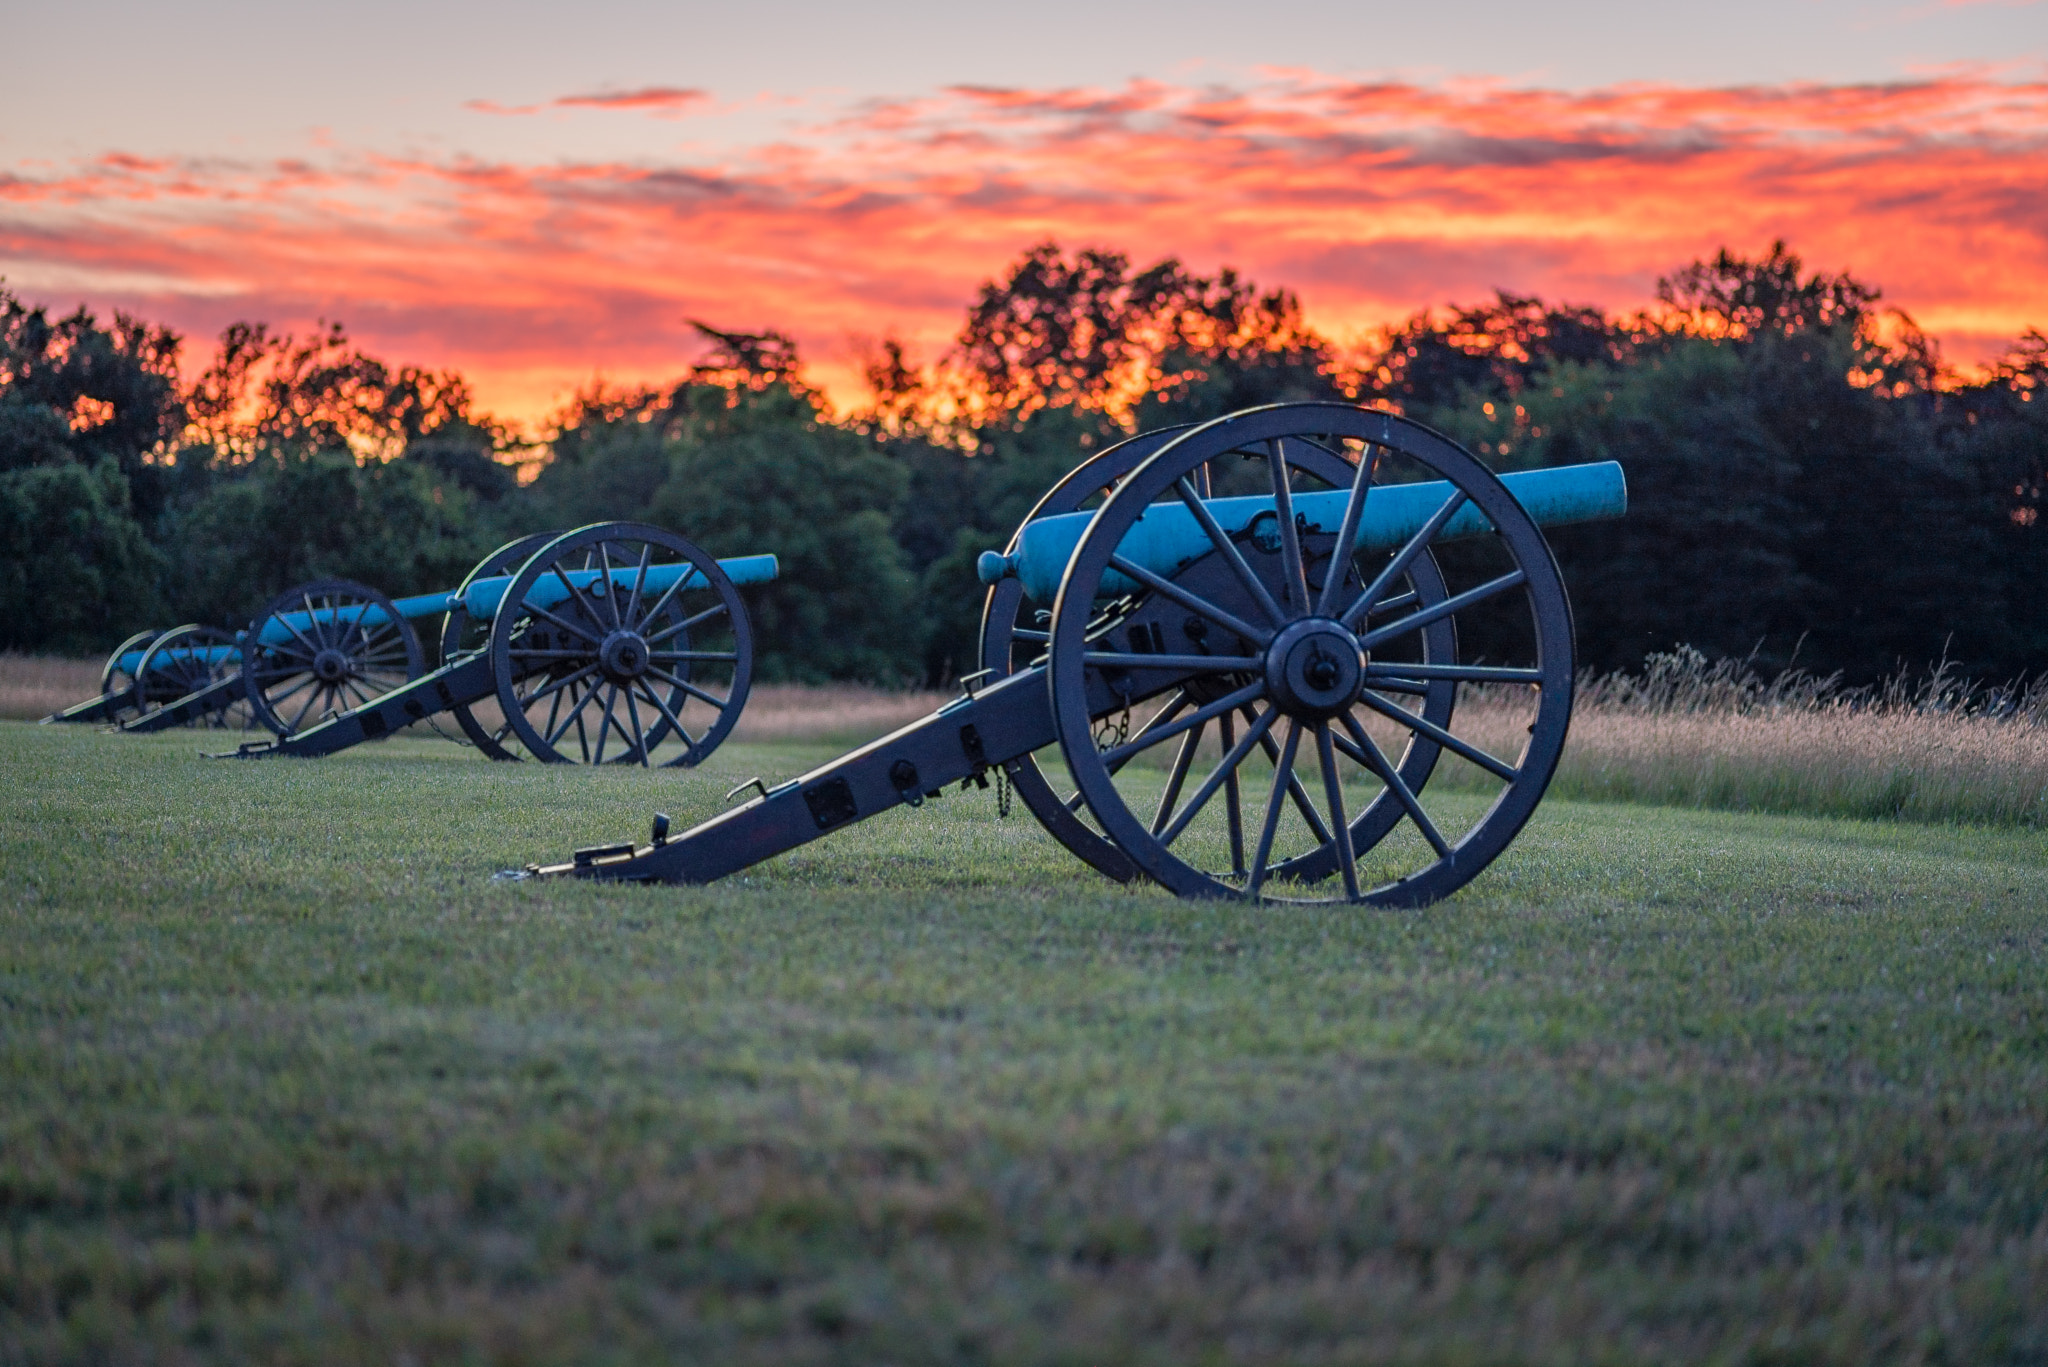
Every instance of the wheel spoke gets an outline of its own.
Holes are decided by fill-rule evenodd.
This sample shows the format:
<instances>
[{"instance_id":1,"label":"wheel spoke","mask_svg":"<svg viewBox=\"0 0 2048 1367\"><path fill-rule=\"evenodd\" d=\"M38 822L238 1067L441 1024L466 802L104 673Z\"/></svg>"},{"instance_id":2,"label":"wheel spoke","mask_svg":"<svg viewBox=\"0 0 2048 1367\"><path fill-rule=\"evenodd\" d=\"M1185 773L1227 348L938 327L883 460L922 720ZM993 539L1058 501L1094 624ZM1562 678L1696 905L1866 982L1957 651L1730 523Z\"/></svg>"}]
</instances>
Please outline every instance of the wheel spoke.
<instances>
[{"instance_id":1,"label":"wheel spoke","mask_svg":"<svg viewBox=\"0 0 2048 1367\"><path fill-rule=\"evenodd\" d=\"M300 677L299 682L281 693L271 694L269 690L274 684L264 686L266 701L274 708L287 701L301 691L316 682L316 678L308 673ZM279 682L293 677L290 673L276 677Z\"/></svg>"},{"instance_id":2,"label":"wheel spoke","mask_svg":"<svg viewBox=\"0 0 2048 1367\"><path fill-rule=\"evenodd\" d=\"M1344 725L1364 757L1366 765L1394 795L1441 859L1451 855L1450 847L1420 804L1415 794L1354 717L1347 712L1342 715Z\"/></svg>"},{"instance_id":3,"label":"wheel spoke","mask_svg":"<svg viewBox=\"0 0 2048 1367\"><path fill-rule=\"evenodd\" d=\"M737 662L738 656L736 652L694 651L678 651L676 652L650 652L649 660L664 661L703 662Z\"/></svg>"},{"instance_id":4,"label":"wheel spoke","mask_svg":"<svg viewBox=\"0 0 2048 1367\"><path fill-rule=\"evenodd\" d=\"M613 595L612 568L608 553L608 543L600 540L597 547L600 564L601 576L596 582L603 590L601 598L611 618L614 629L621 628L622 622L618 604Z\"/></svg>"},{"instance_id":5,"label":"wheel spoke","mask_svg":"<svg viewBox=\"0 0 2048 1367\"><path fill-rule=\"evenodd\" d=\"M276 614L271 618L285 628L304 648L306 652L305 658L309 663L319 653L320 647L311 640L290 621L288 614L281 612ZM309 616L308 627L314 626L314 621L310 615L311 609L310 600L302 593L301 598L308 608Z\"/></svg>"},{"instance_id":6,"label":"wheel spoke","mask_svg":"<svg viewBox=\"0 0 2048 1367\"><path fill-rule=\"evenodd\" d=\"M729 699L719 697L682 678L664 671L650 667L647 672L660 678L664 681L696 698L709 704L715 708L722 710L728 705Z\"/></svg>"},{"instance_id":7,"label":"wheel spoke","mask_svg":"<svg viewBox=\"0 0 2048 1367\"><path fill-rule=\"evenodd\" d=\"M1254 627L1221 608L1205 600L1145 567L1122 556L1113 554L1110 563L1111 567L1162 595L1246 640L1262 646L1271 640L1272 633ZM1048 635L1040 634L1038 639L1048 639Z\"/></svg>"},{"instance_id":8,"label":"wheel spoke","mask_svg":"<svg viewBox=\"0 0 2048 1367\"><path fill-rule=\"evenodd\" d=\"M1183 476L1176 483L1176 491L1232 571L1249 591L1273 624L1277 626L1288 620L1230 538L1216 522L1203 500Z\"/></svg>"},{"instance_id":9,"label":"wheel spoke","mask_svg":"<svg viewBox=\"0 0 2048 1367\"><path fill-rule=\"evenodd\" d=\"M1187 775L1206 729L1204 724L1184 733L1166 786L1158 802L1150 830L1155 837L1171 817Z\"/></svg>"},{"instance_id":10,"label":"wheel spoke","mask_svg":"<svg viewBox=\"0 0 2048 1367\"><path fill-rule=\"evenodd\" d=\"M1418 680L1406 680L1390 676L1384 677L1374 676L1369 683L1372 691L1425 697L1430 694L1432 686ZM1398 664L1389 667L1400 668Z\"/></svg>"},{"instance_id":11,"label":"wheel spoke","mask_svg":"<svg viewBox=\"0 0 2048 1367\"><path fill-rule=\"evenodd\" d=\"M624 619L621 625L637 625L642 620L638 615L638 609L654 547L652 543L644 543L634 582L626 607Z\"/></svg>"},{"instance_id":12,"label":"wheel spoke","mask_svg":"<svg viewBox=\"0 0 2048 1367\"><path fill-rule=\"evenodd\" d=\"M686 564L677 578L659 597L642 620L651 621L656 619L692 578L697 577L696 566ZM684 630L716 614L727 610L723 600L717 604L680 622L660 633L647 638L650 645L675 633ZM707 586L711 583L706 575Z\"/></svg>"},{"instance_id":13,"label":"wheel spoke","mask_svg":"<svg viewBox=\"0 0 2048 1367\"><path fill-rule=\"evenodd\" d=\"M1254 855L1246 889L1249 895L1256 897L1263 884L1284 801L1288 795L1293 777L1293 763L1298 748L1301 728L1299 722L1290 718L1287 735L1275 764L1274 780Z\"/></svg>"},{"instance_id":14,"label":"wheel spoke","mask_svg":"<svg viewBox=\"0 0 2048 1367\"><path fill-rule=\"evenodd\" d=\"M1518 780L1519 770L1490 754L1460 739L1446 729L1398 706L1378 698L1366 691L1359 700L1365 705L1510 783Z\"/></svg>"},{"instance_id":15,"label":"wheel spoke","mask_svg":"<svg viewBox=\"0 0 2048 1367\"><path fill-rule=\"evenodd\" d=\"M1263 679L1189 712L1168 724L1163 724L1155 729L1149 728L1130 740L1102 752L1102 760L1109 765L1119 765L1131 755L1262 696L1264 692Z\"/></svg>"},{"instance_id":16,"label":"wheel spoke","mask_svg":"<svg viewBox=\"0 0 2048 1367\"><path fill-rule=\"evenodd\" d=\"M1343 882L1348 898L1355 901L1360 897L1360 891L1354 852L1342 795L1341 781L1328 722L1320 722L1315 726L1319 760L1329 807L1334 841L1337 849Z\"/></svg>"},{"instance_id":17,"label":"wheel spoke","mask_svg":"<svg viewBox=\"0 0 2048 1367\"><path fill-rule=\"evenodd\" d=\"M1298 605L1301 615L1309 611L1310 599L1298 528L1294 519L1291 483L1282 439L1277 438L1267 443L1267 452L1282 552L1283 572L1290 601Z\"/></svg>"},{"instance_id":18,"label":"wheel spoke","mask_svg":"<svg viewBox=\"0 0 2048 1367\"><path fill-rule=\"evenodd\" d=\"M632 723L634 740L639 758L642 767L652 767L644 731L639 716L630 681L625 691L628 716Z\"/></svg>"},{"instance_id":19,"label":"wheel spoke","mask_svg":"<svg viewBox=\"0 0 2048 1367\"><path fill-rule=\"evenodd\" d=\"M1246 732L1223 756L1188 803L1158 837L1162 847L1168 847L1189 825L1219 788L1234 776L1238 767L1279 716L1278 711L1268 711L1249 727Z\"/></svg>"},{"instance_id":20,"label":"wheel spoke","mask_svg":"<svg viewBox=\"0 0 2048 1367\"><path fill-rule=\"evenodd\" d=\"M617 701L618 689L615 684L607 684L606 702L602 710L595 758L592 762L601 766L610 731L616 724L612 713Z\"/></svg>"},{"instance_id":21,"label":"wheel spoke","mask_svg":"<svg viewBox=\"0 0 2048 1367\"><path fill-rule=\"evenodd\" d=\"M1262 669L1264 661L1255 657L1241 657L1165 654L1146 654L1106 651L1085 651L1082 657L1084 664L1103 668L1173 670L1201 674L1209 674L1256 671Z\"/></svg>"},{"instance_id":22,"label":"wheel spoke","mask_svg":"<svg viewBox=\"0 0 2048 1367\"><path fill-rule=\"evenodd\" d=\"M301 601L308 615L308 625L319 645L314 647L316 653L330 643L326 628L328 623L323 621L321 610L315 608L309 593L300 593ZM323 598L323 603L332 603L329 599Z\"/></svg>"},{"instance_id":23,"label":"wheel spoke","mask_svg":"<svg viewBox=\"0 0 2048 1367\"><path fill-rule=\"evenodd\" d=\"M552 691L547 721L541 729L544 735L553 729L564 695L559 689ZM508 717L498 739L502 743L505 733L517 731L513 723ZM519 715L525 717L534 700L530 698L520 702Z\"/></svg>"},{"instance_id":24,"label":"wheel spoke","mask_svg":"<svg viewBox=\"0 0 2048 1367\"><path fill-rule=\"evenodd\" d=\"M1319 842L1327 843L1331 836L1320 814L1314 807L1298 776L1290 780L1288 792L1297 809ZM1269 736L1260 744L1269 761L1277 763L1277 746Z\"/></svg>"},{"instance_id":25,"label":"wheel spoke","mask_svg":"<svg viewBox=\"0 0 2048 1367\"><path fill-rule=\"evenodd\" d=\"M301 724L320 696L321 690L317 688L308 695L287 729L287 734L294 734L298 731Z\"/></svg>"},{"instance_id":26,"label":"wheel spoke","mask_svg":"<svg viewBox=\"0 0 2048 1367\"><path fill-rule=\"evenodd\" d=\"M1171 699L1151 715L1138 731L1106 765L1109 773L1113 775L1119 772L1139 750L1167 737L1153 737L1153 732L1171 722L1188 704L1188 694L1184 689L1176 691ZM1069 811L1078 811L1083 804L1082 794L1078 790L1070 795L1065 804ZM1178 734L1181 728L1176 728L1171 734Z\"/></svg>"},{"instance_id":27,"label":"wheel spoke","mask_svg":"<svg viewBox=\"0 0 2048 1367\"><path fill-rule=\"evenodd\" d=\"M581 600L582 596L567 576L558 558L548 567L562 585L566 593L565 602L577 604L579 610L584 610ZM588 563L588 555L586 551L586 567Z\"/></svg>"},{"instance_id":28,"label":"wheel spoke","mask_svg":"<svg viewBox=\"0 0 2048 1367\"><path fill-rule=\"evenodd\" d=\"M1359 640L1360 647L1369 650L1482 602L1526 582L1528 577L1522 569L1516 570L1390 623L1366 632Z\"/></svg>"},{"instance_id":29,"label":"wheel spoke","mask_svg":"<svg viewBox=\"0 0 2048 1367\"><path fill-rule=\"evenodd\" d=\"M1368 664L1365 671L1365 683L1368 688L1392 691L1408 691L1396 686L1404 681L1441 681L1542 683L1542 669L1475 665L1440 665L1399 662L1384 665ZM1389 670L1385 676L1376 673L1381 667Z\"/></svg>"},{"instance_id":30,"label":"wheel spoke","mask_svg":"<svg viewBox=\"0 0 2048 1367\"><path fill-rule=\"evenodd\" d=\"M367 639L364 624L367 612L372 605L371 599L365 598L360 601L355 621L349 629L358 638ZM344 636L337 639L345 639Z\"/></svg>"},{"instance_id":31,"label":"wheel spoke","mask_svg":"<svg viewBox=\"0 0 2048 1367\"><path fill-rule=\"evenodd\" d=\"M559 696L559 690L575 683L584 677L595 672L600 667L593 663L538 688L520 700L522 713L543 698L553 694Z\"/></svg>"},{"instance_id":32,"label":"wheel spoke","mask_svg":"<svg viewBox=\"0 0 2048 1367\"><path fill-rule=\"evenodd\" d=\"M529 601L522 605L523 611L538 616L588 642L593 646L601 645L600 638L581 626L569 621L547 609Z\"/></svg>"},{"instance_id":33,"label":"wheel spoke","mask_svg":"<svg viewBox=\"0 0 2048 1367\"><path fill-rule=\"evenodd\" d=\"M1348 628L1356 629L1356 625L1399 576L1403 574L1443 527L1462 508L1468 497L1462 490L1455 490L1440 508L1409 540L1394 558L1361 593L1339 620Z\"/></svg>"},{"instance_id":34,"label":"wheel spoke","mask_svg":"<svg viewBox=\"0 0 2048 1367\"><path fill-rule=\"evenodd\" d=\"M583 709L596 695L596 689L593 687L580 693L574 688L569 689L568 696L574 700L567 714L563 718L558 728L544 735L545 742L552 747L563 737L572 723L580 724L579 720Z\"/></svg>"},{"instance_id":35,"label":"wheel spoke","mask_svg":"<svg viewBox=\"0 0 2048 1367\"><path fill-rule=\"evenodd\" d=\"M1240 782L1234 769L1224 784L1226 807L1227 831L1231 857L1231 869L1234 876L1242 876L1245 872L1243 830ZM1220 740L1227 753L1235 745L1235 718L1231 713L1226 713L1219 718Z\"/></svg>"},{"instance_id":36,"label":"wheel spoke","mask_svg":"<svg viewBox=\"0 0 2048 1367\"><path fill-rule=\"evenodd\" d=\"M1316 615L1328 616L1335 605L1335 600L1345 577L1340 568L1350 564L1355 548L1356 532L1362 517L1373 475L1376 469L1380 447L1375 444L1366 446L1359 459L1332 553L1331 569L1326 573L1324 584L1315 608Z\"/></svg>"},{"instance_id":37,"label":"wheel spoke","mask_svg":"<svg viewBox=\"0 0 2048 1367\"><path fill-rule=\"evenodd\" d=\"M685 728L677 715L659 695L655 690L645 685L642 681L646 699L659 709L666 721L682 738L687 747L693 750L698 742Z\"/></svg>"}]
</instances>

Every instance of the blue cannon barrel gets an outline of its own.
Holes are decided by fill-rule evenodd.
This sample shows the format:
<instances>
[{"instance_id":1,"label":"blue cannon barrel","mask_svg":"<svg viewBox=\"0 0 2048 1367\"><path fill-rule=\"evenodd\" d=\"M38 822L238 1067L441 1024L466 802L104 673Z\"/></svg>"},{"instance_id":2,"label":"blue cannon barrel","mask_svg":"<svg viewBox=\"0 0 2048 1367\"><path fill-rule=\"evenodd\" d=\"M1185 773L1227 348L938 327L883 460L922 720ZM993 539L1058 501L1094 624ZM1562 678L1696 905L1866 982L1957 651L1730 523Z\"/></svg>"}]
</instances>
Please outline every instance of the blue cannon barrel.
<instances>
[{"instance_id":1,"label":"blue cannon barrel","mask_svg":"<svg viewBox=\"0 0 2048 1367\"><path fill-rule=\"evenodd\" d=\"M1618 462L1603 462L1507 473L1502 480L1538 524L1551 525L1618 517L1626 510L1626 482ZM1014 554L984 551L977 564L978 577L988 585L1015 575L1033 600L1049 603L1056 597L1062 575L1095 513L1080 512L1044 518L1025 525ZM1118 553L1166 578L1213 550L1213 545L1185 504L1172 500L1152 504L1126 534ZM1419 531L1455 491L1447 480L1371 487L1355 542L1360 550L1393 549ZM1333 533L1340 527L1349 491L1295 493L1292 505L1310 532ZM1206 507L1224 531L1236 536L1262 516L1274 517L1275 503L1269 495L1207 500ZM1441 529L1442 538L1491 531L1491 522L1469 502ZM1126 593L1142 586L1111 570L1101 580L1105 591Z\"/></svg>"},{"instance_id":2,"label":"blue cannon barrel","mask_svg":"<svg viewBox=\"0 0 2048 1367\"><path fill-rule=\"evenodd\" d=\"M718 564L737 586L773 581L779 574L778 557L768 554L718 560ZM466 609L473 618L492 617L515 576L508 575L475 581L465 593ZM642 589L643 595L657 597L687 575L683 590L704 585L705 580L688 564L649 566ZM558 576L543 575L527 593L525 602L539 608L552 608L566 599L569 593ZM565 577L580 591L586 590L603 575L603 570L569 571ZM638 578L637 567L627 566L611 570L612 582L630 590ZM443 603L452 604L456 601L453 595L446 595Z\"/></svg>"},{"instance_id":3,"label":"blue cannon barrel","mask_svg":"<svg viewBox=\"0 0 2048 1367\"><path fill-rule=\"evenodd\" d=\"M436 615L461 605L475 618L491 618L515 576L508 575L477 580L463 594L441 591L392 600L400 618L415 619ZM266 624L262 642L279 646L292 640L291 627L304 631L317 619L327 621L337 616L351 625L359 619L357 609L323 609L285 614ZM736 585L770 582L780 574L778 558L771 554L720 559L719 565ZM658 596L686 574L702 581L694 568L686 564L649 566L642 593ZM568 592L559 579L548 574L527 593L528 603L550 609L567 598ZM203 656L211 663L239 657L239 649L231 646L197 647L186 653ZM585 590L603 574L602 570L568 571L566 578L579 590ZM636 566L624 566L610 571L615 583L630 589L639 573ZM119 666L131 675L139 668L143 651L122 656ZM373 605L361 613L365 625L383 623L386 614Z\"/></svg>"},{"instance_id":4,"label":"blue cannon barrel","mask_svg":"<svg viewBox=\"0 0 2048 1367\"><path fill-rule=\"evenodd\" d=\"M173 648L159 654L156 664L165 664L177 660L202 660L211 666L225 660L240 660L240 651L236 646L217 645L219 646ZM132 651L118 657L117 667L132 678L140 667L145 651Z\"/></svg>"}]
</instances>

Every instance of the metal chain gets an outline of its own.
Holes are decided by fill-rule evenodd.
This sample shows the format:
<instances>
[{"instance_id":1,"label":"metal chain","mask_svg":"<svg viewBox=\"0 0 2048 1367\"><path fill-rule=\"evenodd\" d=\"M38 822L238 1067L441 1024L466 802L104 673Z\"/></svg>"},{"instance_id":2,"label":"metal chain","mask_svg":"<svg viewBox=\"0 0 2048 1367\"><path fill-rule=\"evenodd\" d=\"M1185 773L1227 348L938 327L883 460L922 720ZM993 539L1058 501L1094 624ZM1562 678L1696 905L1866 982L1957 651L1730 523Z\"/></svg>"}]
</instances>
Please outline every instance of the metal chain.
<instances>
[{"instance_id":1,"label":"metal chain","mask_svg":"<svg viewBox=\"0 0 2048 1367\"><path fill-rule=\"evenodd\" d=\"M1007 770L1001 766L996 766L996 788L999 820L1005 820L1009 817L1011 808L1011 790L1007 775Z\"/></svg>"},{"instance_id":2,"label":"metal chain","mask_svg":"<svg viewBox=\"0 0 2048 1367\"><path fill-rule=\"evenodd\" d=\"M1131 711L1128 699L1114 727L1106 719L1095 732L1094 739L1099 751L1105 751L1123 743L1128 739Z\"/></svg>"}]
</instances>

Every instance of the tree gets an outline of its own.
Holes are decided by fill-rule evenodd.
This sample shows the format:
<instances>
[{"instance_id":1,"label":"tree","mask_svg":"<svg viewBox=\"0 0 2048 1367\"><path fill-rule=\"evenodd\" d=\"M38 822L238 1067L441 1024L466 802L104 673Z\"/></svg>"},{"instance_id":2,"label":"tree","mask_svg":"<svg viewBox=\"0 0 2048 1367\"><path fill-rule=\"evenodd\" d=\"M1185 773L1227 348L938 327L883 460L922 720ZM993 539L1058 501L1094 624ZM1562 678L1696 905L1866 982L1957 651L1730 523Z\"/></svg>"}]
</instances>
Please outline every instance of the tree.
<instances>
[{"instance_id":1,"label":"tree","mask_svg":"<svg viewBox=\"0 0 2048 1367\"><path fill-rule=\"evenodd\" d=\"M452 587L489 548L492 537L477 517L472 497L456 482L409 461L359 463L348 451L313 447L268 451L211 484L203 495L172 510L161 541L176 572L168 577L167 594L177 619L244 624L283 588L315 577L340 576L363 581L394 596Z\"/></svg>"},{"instance_id":2,"label":"tree","mask_svg":"<svg viewBox=\"0 0 2048 1367\"><path fill-rule=\"evenodd\" d=\"M45 307L27 305L11 292L0 287L0 470L73 463L89 466L110 460L130 490L117 501L146 521L159 510L163 493L159 460L183 428L185 415L176 372L181 339L173 332L118 312L107 326L83 306L54 321Z\"/></svg>"},{"instance_id":3,"label":"tree","mask_svg":"<svg viewBox=\"0 0 2048 1367\"><path fill-rule=\"evenodd\" d=\"M1617 366L1629 363L1639 332L1588 305L1550 305L1534 297L1499 291L1492 303L1418 312L1393 330L1362 362L1362 393L1413 414L1459 404L1475 394L1483 400L1511 400L1537 386L1548 371L1560 365Z\"/></svg>"},{"instance_id":4,"label":"tree","mask_svg":"<svg viewBox=\"0 0 2048 1367\"><path fill-rule=\"evenodd\" d=\"M160 621L156 585L164 561L146 540L128 505L128 485L115 459L106 458L89 465L75 460L31 465L0 471L0 649L91 654L144 625Z\"/></svg>"},{"instance_id":5,"label":"tree","mask_svg":"<svg viewBox=\"0 0 2048 1367\"><path fill-rule=\"evenodd\" d=\"M912 584L901 549L890 536L890 513L903 493L903 472L872 440L826 421L813 396L778 381L758 389L697 384L676 391L672 407L682 415L668 447L668 476L646 510L649 520L679 530L716 555L774 553L781 564L778 580L747 592L762 675L768 679L906 681L912 676Z\"/></svg>"},{"instance_id":6,"label":"tree","mask_svg":"<svg viewBox=\"0 0 2048 1367\"><path fill-rule=\"evenodd\" d=\"M1328 346L1303 323L1298 299L1288 290L1262 292L1227 267L1213 278L1193 272L1171 257L1136 273L1120 252L1089 248L1068 259L1054 242L1028 250L1003 280L984 283L944 368L940 386L952 390L956 407L978 431L1020 423L1042 408L1070 406L1107 413L1124 425L1139 405L1187 417L1248 394L1335 394ZM883 403L895 396L881 386L904 381L900 349L891 355L896 364L869 370Z\"/></svg>"},{"instance_id":7,"label":"tree","mask_svg":"<svg viewBox=\"0 0 2048 1367\"><path fill-rule=\"evenodd\" d=\"M459 374L406 366L395 368L351 345L342 323L322 323L309 338L273 332L263 323L238 322L224 330L214 360L193 384L186 401L194 424L193 443L211 446L216 458L231 464L249 460L264 449L349 450L362 459L391 459L424 438L477 434L502 435L472 412L473 401L466 382Z\"/></svg>"},{"instance_id":8,"label":"tree","mask_svg":"<svg viewBox=\"0 0 2048 1367\"><path fill-rule=\"evenodd\" d=\"M868 430L832 422L820 396L801 381L797 347L782 334L724 331L697 323L708 354L671 385L587 390L564 417L553 443L553 458L516 502L552 526L615 519L647 520L674 529L717 555L774 553L780 561L780 578L747 593L763 677L813 680L859 678L897 683L915 676L918 634L910 614L912 581L889 522L905 491L905 469Z\"/></svg>"}]
</instances>

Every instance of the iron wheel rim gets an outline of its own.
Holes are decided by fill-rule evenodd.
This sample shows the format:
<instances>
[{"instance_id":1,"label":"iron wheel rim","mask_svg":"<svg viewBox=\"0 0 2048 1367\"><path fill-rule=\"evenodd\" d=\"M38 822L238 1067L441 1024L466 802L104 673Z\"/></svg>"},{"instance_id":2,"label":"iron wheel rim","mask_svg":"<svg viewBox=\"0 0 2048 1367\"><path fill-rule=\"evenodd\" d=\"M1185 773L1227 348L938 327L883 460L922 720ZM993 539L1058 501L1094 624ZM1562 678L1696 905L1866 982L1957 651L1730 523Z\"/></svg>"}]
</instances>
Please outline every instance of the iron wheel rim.
<instances>
[{"instance_id":1,"label":"iron wheel rim","mask_svg":"<svg viewBox=\"0 0 2048 1367\"><path fill-rule=\"evenodd\" d=\"M245 691L255 720L280 737L289 736L361 706L424 673L424 656L415 630L383 592L355 581L335 578L314 581L291 588L273 599L252 623L242 644ZM280 640L264 641L274 625Z\"/></svg>"},{"instance_id":2,"label":"iron wheel rim","mask_svg":"<svg viewBox=\"0 0 2048 1367\"><path fill-rule=\"evenodd\" d=\"M707 758L730 733L750 691L753 649L751 630L738 590L713 557L679 534L647 524L611 521L562 533L529 558L509 584L493 619L489 650L499 701L512 732L531 756L545 763L637 763L645 767L692 767ZM644 671L622 681L606 672L604 643L618 633L639 637L648 651ZM658 548L667 566L690 566L667 590L641 592ZM579 605L567 615L534 598L535 586L550 579L561 584L565 595L557 606ZM579 577L596 571L615 585L611 595L578 591ZM683 752L656 765L652 755L672 732L682 739ZM704 727L693 733L684 719L693 702L713 709ZM682 594L710 594L716 601L692 612L683 609ZM704 634L720 623L730 638L715 641L728 649L704 650ZM715 682L699 677L705 665L730 665L730 674ZM573 725L578 735L575 756L559 748ZM532 646L531 628L542 629L552 646ZM621 748L607 761L608 741L615 734ZM533 715L544 701L549 709L540 727ZM597 726L597 743L590 743L590 726Z\"/></svg>"},{"instance_id":3,"label":"iron wheel rim","mask_svg":"<svg viewBox=\"0 0 2048 1367\"><path fill-rule=\"evenodd\" d=\"M1186 432L1146 461L1106 502L1074 550L1054 606L1049 645L1048 686L1062 752L1092 815L1135 866L1178 895L1267 901L1417 906L1448 896L1479 873L1511 843L1537 805L1555 768L1569 723L1573 662L1570 610L1561 577L1541 532L1499 478L1454 442L1409 419L1346 405L1298 404L1248 410ZM1170 847L1179 832L1166 826L1161 840L1131 809L1094 741L1088 697L1088 625L1099 586L1122 537L1146 507L1177 488L1185 472L1233 450L1279 442L1275 466L1283 472L1293 464L1284 447L1318 437L1347 439L1392 452L1450 483L1453 511L1467 501L1483 511L1522 579L1493 594L1518 590L1527 601L1536 659L1524 667L1461 665L1429 668L1460 685L1511 674L1536 689L1536 716L1516 764L1485 755L1514 774L1455 842L1432 837L1434 858L1400 877L1354 889L1361 851L1345 852L1334 837L1301 855L1297 873L1310 880L1327 874L1321 863L1349 869L1341 896L1309 898L1276 896L1270 885L1280 866L1265 863L1286 799L1278 770L1292 768L1305 732L1317 749L1317 763L1302 778L1327 777L1331 811L1343 806L1339 735L1349 733L1348 723L1307 724L1289 715L1270 796L1262 815L1261 850L1240 886L1182 859ZM1410 563L1440 543L1420 533L1402 548ZM1270 623L1269 642L1310 611L1305 601L1302 614ZM1209 777L1241 767L1247 751L1213 770ZM1378 673L1363 652L1362 679L1396 677ZM1328 826L1352 832L1354 820L1346 813ZM1435 829L1426 812L1412 819L1418 831ZM1282 716L1276 706L1267 729L1278 733ZM1217 791L1197 789L1197 808ZM1411 682L1419 666L1404 665Z\"/></svg>"}]
</instances>

